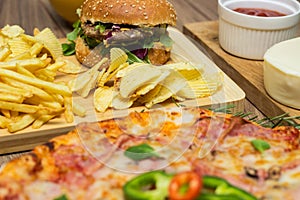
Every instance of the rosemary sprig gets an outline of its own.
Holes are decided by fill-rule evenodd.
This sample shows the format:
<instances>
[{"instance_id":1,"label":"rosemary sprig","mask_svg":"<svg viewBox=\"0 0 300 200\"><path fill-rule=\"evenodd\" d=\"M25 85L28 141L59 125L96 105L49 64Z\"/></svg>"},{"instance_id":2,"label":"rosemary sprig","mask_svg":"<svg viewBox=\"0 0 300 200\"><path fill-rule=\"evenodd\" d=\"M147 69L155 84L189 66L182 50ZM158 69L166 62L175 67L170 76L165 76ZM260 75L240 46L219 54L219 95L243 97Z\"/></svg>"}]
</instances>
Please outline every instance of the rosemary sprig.
<instances>
[{"instance_id":1,"label":"rosemary sprig","mask_svg":"<svg viewBox=\"0 0 300 200\"><path fill-rule=\"evenodd\" d=\"M232 109L236 106L232 104L230 104L228 105L222 106L218 108L208 108L214 112L220 112L225 113L232 114Z\"/></svg>"},{"instance_id":2,"label":"rosemary sprig","mask_svg":"<svg viewBox=\"0 0 300 200\"><path fill-rule=\"evenodd\" d=\"M172 102L178 107L187 107L185 105L178 103L174 97L171 97Z\"/></svg>"},{"instance_id":3,"label":"rosemary sprig","mask_svg":"<svg viewBox=\"0 0 300 200\"><path fill-rule=\"evenodd\" d=\"M264 127L266 127L273 128L278 126L285 125L292 126L298 129L300 129L300 124L295 121L296 120L300 120L300 116L289 116L289 113L285 113L274 117L267 117L260 119L259 120L257 115L251 116L254 114L252 113L246 113L242 111L233 113L231 109L235 107L235 105L226 105L218 108L212 109L214 108L209 109L215 112L219 112L231 114L234 116L245 118L247 118L247 120L254 122Z\"/></svg>"}]
</instances>

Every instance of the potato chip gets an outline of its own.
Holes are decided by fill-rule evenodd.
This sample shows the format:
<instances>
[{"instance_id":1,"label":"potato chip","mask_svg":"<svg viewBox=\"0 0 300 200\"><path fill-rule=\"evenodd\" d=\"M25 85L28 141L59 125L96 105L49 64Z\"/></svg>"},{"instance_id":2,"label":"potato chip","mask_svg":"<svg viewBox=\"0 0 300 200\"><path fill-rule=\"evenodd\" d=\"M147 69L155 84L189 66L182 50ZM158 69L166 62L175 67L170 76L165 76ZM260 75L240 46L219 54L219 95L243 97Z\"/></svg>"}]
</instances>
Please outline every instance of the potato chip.
<instances>
[{"instance_id":1,"label":"potato chip","mask_svg":"<svg viewBox=\"0 0 300 200\"><path fill-rule=\"evenodd\" d=\"M82 67L80 64L76 64L73 62L69 60L65 59L63 60L64 64L62 66L58 68L58 71L63 73L70 74L78 74L83 72L86 71L86 68Z\"/></svg>"},{"instance_id":2,"label":"potato chip","mask_svg":"<svg viewBox=\"0 0 300 200\"><path fill-rule=\"evenodd\" d=\"M108 107L112 104L114 89L113 91L113 87L109 87L105 86L104 87L100 87L95 90L94 95L94 99L93 97L94 102L94 106L95 108L98 112L102 112L106 111Z\"/></svg>"},{"instance_id":3,"label":"potato chip","mask_svg":"<svg viewBox=\"0 0 300 200\"><path fill-rule=\"evenodd\" d=\"M151 108L154 104L157 104L163 102L171 97L172 97L173 93L167 88L163 86L160 89L153 98L149 101L145 103L145 105L147 108Z\"/></svg>"},{"instance_id":4,"label":"potato chip","mask_svg":"<svg viewBox=\"0 0 300 200\"><path fill-rule=\"evenodd\" d=\"M62 52L62 48L61 44L57 38L54 34L49 28L46 28L34 36L35 40L43 44L46 49L47 49L53 58L55 60L61 56L63 55Z\"/></svg>"},{"instance_id":5,"label":"potato chip","mask_svg":"<svg viewBox=\"0 0 300 200\"><path fill-rule=\"evenodd\" d=\"M180 97L186 98L190 99L195 98L205 97L213 95L221 85L223 81L222 75L218 73L214 73L216 74L210 74L208 77L207 75L202 77L187 81L187 85L183 88L176 94Z\"/></svg>"},{"instance_id":6,"label":"potato chip","mask_svg":"<svg viewBox=\"0 0 300 200\"><path fill-rule=\"evenodd\" d=\"M170 75L170 71L168 70L164 70L166 71L163 71L161 75L158 77L152 80L147 84L139 88L135 93L136 95L140 96L144 95L153 89L168 76Z\"/></svg>"},{"instance_id":7,"label":"potato chip","mask_svg":"<svg viewBox=\"0 0 300 200\"><path fill-rule=\"evenodd\" d=\"M109 73L110 73L114 71L121 65L125 63L126 63L126 62L128 58L127 54L121 49L119 48L112 48L110 51L110 65L107 71Z\"/></svg>"},{"instance_id":8,"label":"potato chip","mask_svg":"<svg viewBox=\"0 0 300 200\"><path fill-rule=\"evenodd\" d=\"M119 94L121 93L115 92L114 91L112 103L112 107L115 109L126 109L132 106L134 102L137 98L137 97L128 98L124 98Z\"/></svg>"},{"instance_id":9,"label":"potato chip","mask_svg":"<svg viewBox=\"0 0 300 200\"><path fill-rule=\"evenodd\" d=\"M97 83L98 74L99 76L100 72L98 71L96 71L84 86L83 88L75 92L78 92L76 93L85 98L89 95L89 94L92 89L94 89Z\"/></svg>"},{"instance_id":10,"label":"potato chip","mask_svg":"<svg viewBox=\"0 0 300 200\"><path fill-rule=\"evenodd\" d=\"M13 26L7 25L1 29L1 33L6 36L10 38L14 38L19 36L25 32L20 26L16 25L11 25Z\"/></svg>"},{"instance_id":11,"label":"potato chip","mask_svg":"<svg viewBox=\"0 0 300 200\"><path fill-rule=\"evenodd\" d=\"M132 70L136 69L137 68L145 65L147 66L150 64L140 63L134 63L124 68L119 70L116 75L116 78L121 78L125 76L127 74Z\"/></svg>"},{"instance_id":12,"label":"potato chip","mask_svg":"<svg viewBox=\"0 0 300 200\"><path fill-rule=\"evenodd\" d=\"M12 57L13 57L20 54L27 52L29 52L29 51L31 47L31 45L29 44L20 37L16 37L18 38L13 38L10 40L8 42L9 47L12 52L11 58Z\"/></svg>"},{"instance_id":13,"label":"potato chip","mask_svg":"<svg viewBox=\"0 0 300 200\"><path fill-rule=\"evenodd\" d=\"M116 74L120 71L118 70L122 70L128 67L129 65L129 63L124 63L120 65L117 69L112 72L108 73L110 72L107 72L104 74L103 75L101 78L101 79L98 83L99 86L103 86L114 77L116 76Z\"/></svg>"},{"instance_id":14,"label":"potato chip","mask_svg":"<svg viewBox=\"0 0 300 200\"><path fill-rule=\"evenodd\" d=\"M120 82L120 95L124 98L130 98L130 94L131 96L136 90L137 89L149 83L151 83L152 80L157 78L161 76L162 75L162 71L158 68L150 65L144 65L130 71L123 77L122 78Z\"/></svg>"},{"instance_id":15,"label":"potato chip","mask_svg":"<svg viewBox=\"0 0 300 200\"><path fill-rule=\"evenodd\" d=\"M73 108L72 110L75 115L82 117L86 116L86 111L87 113L86 109L82 106L75 102L73 102Z\"/></svg>"},{"instance_id":16,"label":"potato chip","mask_svg":"<svg viewBox=\"0 0 300 200\"><path fill-rule=\"evenodd\" d=\"M159 85L155 85L157 86L144 95L138 98L137 100L140 104L144 104L148 102L152 102L150 101L155 98L159 93L162 87L162 85L158 84ZM151 103L151 105L150 108L152 105Z\"/></svg>"},{"instance_id":17,"label":"potato chip","mask_svg":"<svg viewBox=\"0 0 300 200\"><path fill-rule=\"evenodd\" d=\"M101 67L104 64L109 60L106 58L104 58L98 63L87 71L83 73L78 75L75 79L73 79L71 84L72 86L72 91L76 92L84 89L84 88L88 83L89 81L94 75ZM96 77L96 82L98 79L98 77Z\"/></svg>"}]
</instances>

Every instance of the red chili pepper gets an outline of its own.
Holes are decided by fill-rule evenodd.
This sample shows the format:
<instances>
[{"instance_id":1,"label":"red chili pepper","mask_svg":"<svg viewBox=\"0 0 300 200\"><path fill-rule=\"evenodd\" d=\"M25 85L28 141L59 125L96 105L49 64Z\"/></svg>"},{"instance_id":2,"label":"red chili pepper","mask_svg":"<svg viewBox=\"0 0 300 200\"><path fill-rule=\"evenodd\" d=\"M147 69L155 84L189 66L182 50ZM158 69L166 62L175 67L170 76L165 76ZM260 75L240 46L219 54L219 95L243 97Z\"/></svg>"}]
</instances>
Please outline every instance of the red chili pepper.
<instances>
[{"instance_id":1,"label":"red chili pepper","mask_svg":"<svg viewBox=\"0 0 300 200\"><path fill-rule=\"evenodd\" d=\"M172 200L192 200L196 198L199 195L203 185L202 178L200 175L195 172L183 172L178 174L173 177L169 186L169 199ZM187 186L187 190L183 192L182 192L181 188L185 186Z\"/></svg>"}]
</instances>

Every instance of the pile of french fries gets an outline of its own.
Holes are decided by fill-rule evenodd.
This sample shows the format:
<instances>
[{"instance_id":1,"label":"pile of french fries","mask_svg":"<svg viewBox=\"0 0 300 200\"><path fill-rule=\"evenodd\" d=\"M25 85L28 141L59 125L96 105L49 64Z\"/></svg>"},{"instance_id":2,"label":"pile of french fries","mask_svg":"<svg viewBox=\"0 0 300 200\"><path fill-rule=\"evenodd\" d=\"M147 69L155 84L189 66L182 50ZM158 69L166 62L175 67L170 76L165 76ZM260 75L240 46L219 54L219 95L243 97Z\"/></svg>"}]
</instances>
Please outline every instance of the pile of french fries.
<instances>
[{"instance_id":1,"label":"pile of french fries","mask_svg":"<svg viewBox=\"0 0 300 200\"><path fill-rule=\"evenodd\" d=\"M20 27L16 25L11 26L7 25L0 30L0 128L5 129L12 133L19 131L29 126L35 129L39 128L48 121L56 117L64 116L66 122L71 124L74 120L74 115L85 116L85 111L81 106L73 104L72 97L72 91L66 83L56 81L56 76L59 69L66 66L67 63L62 59L62 52L61 45L59 41L48 27L41 31L37 29L34 30L33 36L25 34L25 31Z\"/></svg>"}]
</instances>

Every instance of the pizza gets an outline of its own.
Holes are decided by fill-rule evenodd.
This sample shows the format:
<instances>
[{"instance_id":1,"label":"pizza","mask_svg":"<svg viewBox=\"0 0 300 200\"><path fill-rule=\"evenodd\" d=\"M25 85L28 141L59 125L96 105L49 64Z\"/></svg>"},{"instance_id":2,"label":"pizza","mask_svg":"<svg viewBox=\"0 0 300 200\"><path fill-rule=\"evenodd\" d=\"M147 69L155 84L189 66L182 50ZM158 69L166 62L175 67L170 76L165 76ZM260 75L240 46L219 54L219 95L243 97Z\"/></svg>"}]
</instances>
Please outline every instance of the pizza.
<instances>
[{"instance_id":1,"label":"pizza","mask_svg":"<svg viewBox=\"0 0 300 200\"><path fill-rule=\"evenodd\" d=\"M130 199L169 200L208 199L215 200L256 199L297 199L300 194L300 163L299 130L293 127L282 126L271 129L262 127L248 120L228 114L214 112L206 109L177 107L138 112L130 112L128 116L96 122L81 123L73 130L67 134L56 137L44 144L36 147L30 152L5 164L0 173L0 199L16 199L21 200L36 199L40 200L81 199L100 199L107 200Z\"/></svg>"}]
</instances>

